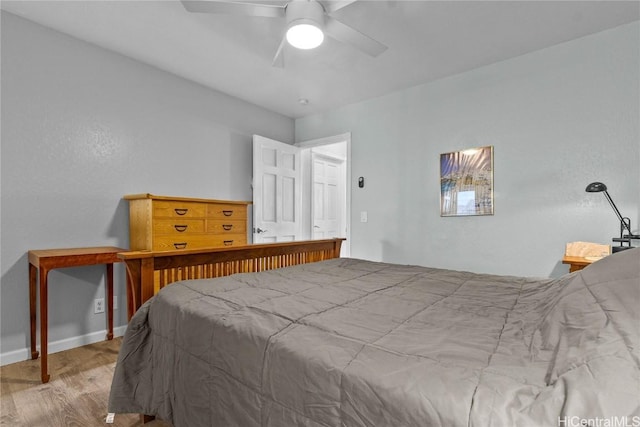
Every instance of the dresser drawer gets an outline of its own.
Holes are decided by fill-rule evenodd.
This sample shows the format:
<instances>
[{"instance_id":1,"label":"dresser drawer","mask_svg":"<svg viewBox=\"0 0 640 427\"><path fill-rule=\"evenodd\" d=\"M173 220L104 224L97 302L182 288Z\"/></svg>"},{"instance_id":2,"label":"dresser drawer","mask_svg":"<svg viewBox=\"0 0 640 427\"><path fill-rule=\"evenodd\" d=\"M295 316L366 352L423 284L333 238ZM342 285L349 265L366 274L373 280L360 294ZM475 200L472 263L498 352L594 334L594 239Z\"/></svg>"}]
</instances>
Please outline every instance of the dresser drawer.
<instances>
[{"instance_id":1,"label":"dresser drawer","mask_svg":"<svg viewBox=\"0 0 640 427\"><path fill-rule=\"evenodd\" d=\"M223 219L208 219L206 222L206 232L216 234L236 234L241 233L246 234L246 221L239 220Z\"/></svg>"},{"instance_id":2,"label":"dresser drawer","mask_svg":"<svg viewBox=\"0 0 640 427\"><path fill-rule=\"evenodd\" d=\"M154 218L184 218L199 217L201 218L205 216L207 209L207 205L203 203L176 201L154 201L153 206L153 214Z\"/></svg>"},{"instance_id":3,"label":"dresser drawer","mask_svg":"<svg viewBox=\"0 0 640 427\"><path fill-rule=\"evenodd\" d=\"M207 218L224 219L236 219L246 221L247 213L247 209L245 205L215 203L217 204L208 204L206 214Z\"/></svg>"},{"instance_id":4,"label":"dresser drawer","mask_svg":"<svg viewBox=\"0 0 640 427\"><path fill-rule=\"evenodd\" d=\"M201 219L191 219L178 218L174 219L156 219L153 224L153 235L179 235L197 233L203 233L205 230L205 220Z\"/></svg>"},{"instance_id":5,"label":"dresser drawer","mask_svg":"<svg viewBox=\"0 0 640 427\"><path fill-rule=\"evenodd\" d=\"M153 251L167 251L179 249L193 249L209 247L222 247L246 245L246 234L214 235L208 235L204 234L198 235L186 235L172 236L163 235L154 237Z\"/></svg>"}]
</instances>

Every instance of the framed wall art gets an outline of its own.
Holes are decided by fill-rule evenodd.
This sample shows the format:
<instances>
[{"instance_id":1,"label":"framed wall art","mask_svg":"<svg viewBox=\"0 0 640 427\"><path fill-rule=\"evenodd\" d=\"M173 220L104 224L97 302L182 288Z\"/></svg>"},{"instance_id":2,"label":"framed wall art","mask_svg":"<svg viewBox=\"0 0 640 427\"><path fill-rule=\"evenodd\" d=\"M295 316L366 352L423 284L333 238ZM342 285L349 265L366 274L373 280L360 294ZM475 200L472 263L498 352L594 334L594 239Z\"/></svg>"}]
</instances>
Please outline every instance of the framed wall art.
<instances>
[{"instance_id":1,"label":"framed wall art","mask_svg":"<svg viewBox=\"0 0 640 427\"><path fill-rule=\"evenodd\" d=\"M481 147L446 153L440 155L440 175L441 197L440 202L441 216L456 216L493 215L494 211L493 188L493 146Z\"/></svg>"}]
</instances>

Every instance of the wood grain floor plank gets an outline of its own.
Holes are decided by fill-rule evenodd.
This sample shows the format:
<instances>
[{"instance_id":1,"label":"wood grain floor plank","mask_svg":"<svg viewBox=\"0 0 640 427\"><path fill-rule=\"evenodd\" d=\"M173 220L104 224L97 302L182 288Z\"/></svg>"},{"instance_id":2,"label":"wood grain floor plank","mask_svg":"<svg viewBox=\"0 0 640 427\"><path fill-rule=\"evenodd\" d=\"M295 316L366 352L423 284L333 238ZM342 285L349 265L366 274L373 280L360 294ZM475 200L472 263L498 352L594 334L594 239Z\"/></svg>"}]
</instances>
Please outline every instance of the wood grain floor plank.
<instances>
[{"instance_id":1,"label":"wood grain floor plank","mask_svg":"<svg viewBox=\"0 0 640 427\"><path fill-rule=\"evenodd\" d=\"M122 338L115 339L49 355L50 382L44 385L40 381L40 360L29 360L0 367L0 426L33 427L47 426L82 427L100 426L105 427L136 427L142 425L138 414L117 414L113 424L106 424L108 397L116 361ZM160 420L156 420L144 425L150 427L171 427L171 424Z\"/></svg>"}]
</instances>

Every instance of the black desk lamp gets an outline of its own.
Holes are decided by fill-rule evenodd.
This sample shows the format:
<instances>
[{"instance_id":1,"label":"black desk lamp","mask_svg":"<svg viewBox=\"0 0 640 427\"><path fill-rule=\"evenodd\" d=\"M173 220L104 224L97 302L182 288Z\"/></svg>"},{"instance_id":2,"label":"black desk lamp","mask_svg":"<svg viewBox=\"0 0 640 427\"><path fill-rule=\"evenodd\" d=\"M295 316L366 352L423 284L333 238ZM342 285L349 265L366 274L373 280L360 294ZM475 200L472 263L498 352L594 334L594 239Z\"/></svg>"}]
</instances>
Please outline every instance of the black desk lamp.
<instances>
[{"instance_id":1,"label":"black desk lamp","mask_svg":"<svg viewBox=\"0 0 640 427\"><path fill-rule=\"evenodd\" d=\"M623 250L631 248L631 239L640 239L640 235L632 235L630 218L622 216L620 212L612 200L608 192L605 184L600 182L593 182L588 185L585 191L590 193L597 192L604 192L605 197L612 207L616 214L620 222L620 237L611 239L615 242L619 242L621 246L614 247L612 248L613 252L617 252ZM627 230L628 234L624 234L625 230ZM624 246L624 243L628 243L628 246Z\"/></svg>"}]
</instances>

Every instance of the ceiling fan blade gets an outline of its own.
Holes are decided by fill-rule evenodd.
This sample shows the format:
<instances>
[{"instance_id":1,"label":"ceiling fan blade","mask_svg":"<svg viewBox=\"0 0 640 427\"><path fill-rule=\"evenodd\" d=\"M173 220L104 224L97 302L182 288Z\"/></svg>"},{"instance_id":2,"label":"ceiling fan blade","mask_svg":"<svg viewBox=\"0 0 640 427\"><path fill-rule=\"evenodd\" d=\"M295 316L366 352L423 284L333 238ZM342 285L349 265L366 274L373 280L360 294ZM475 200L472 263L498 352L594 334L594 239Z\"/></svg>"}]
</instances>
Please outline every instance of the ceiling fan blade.
<instances>
[{"instance_id":1,"label":"ceiling fan blade","mask_svg":"<svg viewBox=\"0 0 640 427\"><path fill-rule=\"evenodd\" d=\"M326 16L325 25L324 29L327 34L338 41L349 44L366 53L374 57L378 56L388 48L381 43L343 23L332 17Z\"/></svg>"},{"instance_id":2,"label":"ceiling fan blade","mask_svg":"<svg viewBox=\"0 0 640 427\"><path fill-rule=\"evenodd\" d=\"M249 3L229 1L203 0L180 0L187 11L198 13L208 13L227 14L264 17L275 17L273 18L285 17L285 7L274 5Z\"/></svg>"},{"instance_id":3,"label":"ceiling fan blade","mask_svg":"<svg viewBox=\"0 0 640 427\"><path fill-rule=\"evenodd\" d=\"M326 13L331 13L347 6L359 0L319 0L323 7Z\"/></svg>"},{"instance_id":4,"label":"ceiling fan blade","mask_svg":"<svg viewBox=\"0 0 640 427\"><path fill-rule=\"evenodd\" d=\"M281 42L277 50L273 60L272 62L272 66L275 67L280 68L284 68L284 47L286 43L286 33L282 38Z\"/></svg>"}]
</instances>

